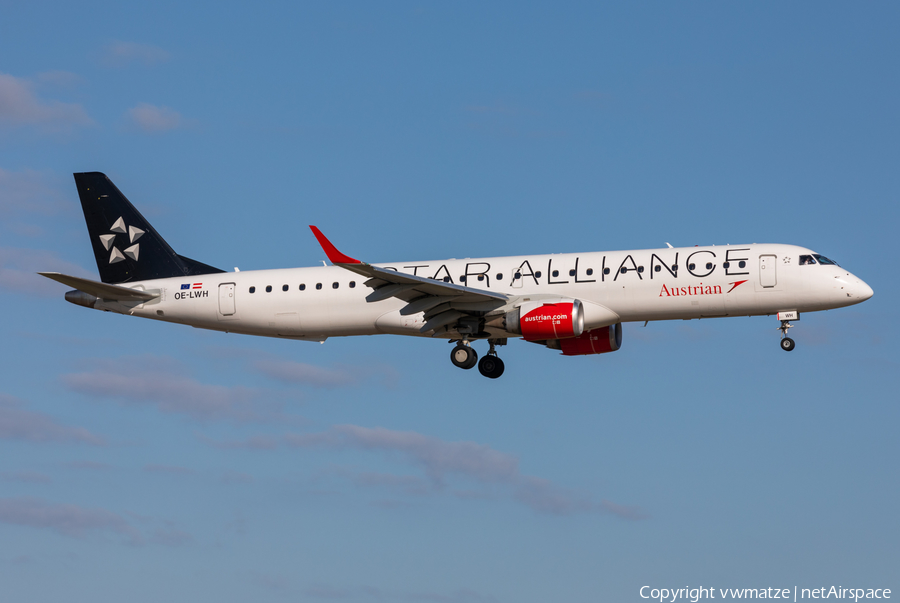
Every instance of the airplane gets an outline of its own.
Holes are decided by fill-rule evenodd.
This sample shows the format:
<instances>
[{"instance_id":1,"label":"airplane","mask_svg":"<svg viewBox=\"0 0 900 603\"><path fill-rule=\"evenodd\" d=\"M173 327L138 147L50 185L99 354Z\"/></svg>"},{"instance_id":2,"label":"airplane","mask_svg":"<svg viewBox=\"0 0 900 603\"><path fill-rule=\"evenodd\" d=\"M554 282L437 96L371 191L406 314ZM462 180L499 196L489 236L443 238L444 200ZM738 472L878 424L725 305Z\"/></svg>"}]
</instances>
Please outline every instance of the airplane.
<instances>
[{"instance_id":1,"label":"airplane","mask_svg":"<svg viewBox=\"0 0 900 603\"><path fill-rule=\"evenodd\" d=\"M796 345L787 332L802 314L859 304L873 296L872 288L828 258L804 247L780 244L756 244L654 249L370 264L341 253L315 225L310 227L332 265L300 268L228 272L177 254L103 172L74 174L101 282L52 272L38 273L75 289L64 294L67 301L85 307L224 332L322 342L331 337L389 334L443 339L453 343L451 363L464 370L478 365L481 375L496 380L505 370L496 348L517 337L572 356L615 352L622 346L622 323L738 316L775 315L780 322L781 348L790 352ZM489 349L480 361L472 343L486 339Z\"/></svg>"}]
</instances>

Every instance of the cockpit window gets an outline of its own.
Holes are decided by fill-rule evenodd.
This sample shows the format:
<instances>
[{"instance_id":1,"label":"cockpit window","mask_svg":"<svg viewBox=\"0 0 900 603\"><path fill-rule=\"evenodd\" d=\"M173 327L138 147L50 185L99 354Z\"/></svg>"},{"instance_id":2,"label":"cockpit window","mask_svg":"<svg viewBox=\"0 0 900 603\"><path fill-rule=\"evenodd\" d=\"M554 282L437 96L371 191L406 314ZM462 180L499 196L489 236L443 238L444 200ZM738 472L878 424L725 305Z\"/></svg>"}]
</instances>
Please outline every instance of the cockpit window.
<instances>
[{"instance_id":1,"label":"cockpit window","mask_svg":"<svg viewBox=\"0 0 900 603\"><path fill-rule=\"evenodd\" d=\"M801 255L799 259L799 264L801 265L816 264L816 262L812 255Z\"/></svg>"},{"instance_id":2,"label":"cockpit window","mask_svg":"<svg viewBox=\"0 0 900 603\"><path fill-rule=\"evenodd\" d=\"M833 265L838 266L837 263L829 259L824 256L817 254L813 254L813 257L817 260L819 264L826 265Z\"/></svg>"}]
</instances>

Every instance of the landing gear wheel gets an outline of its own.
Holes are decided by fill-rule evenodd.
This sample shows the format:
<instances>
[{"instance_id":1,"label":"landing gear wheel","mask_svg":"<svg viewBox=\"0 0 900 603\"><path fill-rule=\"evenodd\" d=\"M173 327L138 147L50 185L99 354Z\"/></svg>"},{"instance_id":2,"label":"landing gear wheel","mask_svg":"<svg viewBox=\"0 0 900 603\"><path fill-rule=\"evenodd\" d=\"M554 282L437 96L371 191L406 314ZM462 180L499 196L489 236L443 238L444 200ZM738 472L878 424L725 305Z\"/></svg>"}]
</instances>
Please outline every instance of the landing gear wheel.
<instances>
[{"instance_id":1,"label":"landing gear wheel","mask_svg":"<svg viewBox=\"0 0 900 603\"><path fill-rule=\"evenodd\" d=\"M500 377L503 373L505 367L503 362L499 357L492 355L485 355L478 363L478 367L481 374L486 377L493 379Z\"/></svg>"},{"instance_id":2,"label":"landing gear wheel","mask_svg":"<svg viewBox=\"0 0 900 603\"><path fill-rule=\"evenodd\" d=\"M795 347L795 341L790 338L786 337L781 340L781 348L786 351L792 351Z\"/></svg>"},{"instance_id":3,"label":"landing gear wheel","mask_svg":"<svg viewBox=\"0 0 900 603\"><path fill-rule=\"evenodd\" d=\"M451 361L456 366L463 369L470 369L474 367L478 359L477 353L470 346L462 345L456 345L451 352Z\"/></svg>"}]
</instances>

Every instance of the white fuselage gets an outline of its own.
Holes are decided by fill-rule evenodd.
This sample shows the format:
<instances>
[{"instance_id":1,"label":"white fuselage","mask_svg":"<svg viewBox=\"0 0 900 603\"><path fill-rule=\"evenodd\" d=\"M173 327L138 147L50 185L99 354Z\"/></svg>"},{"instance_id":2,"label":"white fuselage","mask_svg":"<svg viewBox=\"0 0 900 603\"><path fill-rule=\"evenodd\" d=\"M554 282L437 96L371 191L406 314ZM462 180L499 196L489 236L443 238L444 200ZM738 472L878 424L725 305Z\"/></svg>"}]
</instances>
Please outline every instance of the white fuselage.
<instances>
[{"instance_id":1,"label":"white fuselage","mask_svg":"<svg viewBox=\"0 0 900 603\"><path fill-rule=\"evenodd\" d=\"M739 245L504 257L377 264L401 272L508 295L513 302L570 297L586 303L586 330L619 322L767 315L783 311L813 312L852 305L870 298L873 292L863 281L836 265L799 265L799 256L814 253L798 246L770 244ZM435 332L419 332L425 321L421 313L404 316L399 313L407 302L394 298L369 303L365 299L373 291L364 284L365 278L339 266L317 267L221 273L129 283L122 285L159 294L158 298L145 303L98 301L95 308L219 331L319 341L328 337L382 334L434 336ZM493 329L494 337L517 336ZM441 337L454 335L443 330Z\"/></svg>"}]
</instances>

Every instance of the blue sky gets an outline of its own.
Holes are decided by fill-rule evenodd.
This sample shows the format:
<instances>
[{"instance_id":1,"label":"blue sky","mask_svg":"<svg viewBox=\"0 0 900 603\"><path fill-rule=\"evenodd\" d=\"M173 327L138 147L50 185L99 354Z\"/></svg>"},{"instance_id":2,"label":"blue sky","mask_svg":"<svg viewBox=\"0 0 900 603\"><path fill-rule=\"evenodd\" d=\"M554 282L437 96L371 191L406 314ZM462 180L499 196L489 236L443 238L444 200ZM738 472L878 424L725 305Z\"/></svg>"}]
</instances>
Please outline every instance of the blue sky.
<instances>
[{"instance_id":1,"label":"blue sky","mask_svg":"<svg viewBox=\"0 0 900 603\"><path fill-rule=\"evenodd\" d=\"M0 599L15 601L414 601L451 603L639 600L640 586L898 588L898 338L892 258L898 220L900 10L894 3L587 3L564 6L530 3L152 4L4 2L0 26L0 447ZM324 345L228 335L89 311L64 302L65 287L33 275L47 269L91 277L96 271L71 172L105 171L179 253L227 269L317 266L324 256L306 225L317 224L349 255L382 261L760 242L801 244L833 258L874 287L875 297L858 307L802 316L790 356L779 350L774 318L626 324L623 349L612 355L571 358L517 340L502 351L507 373L496 383L450 365L448 343L391 337L328 340Z\"/></svg>"}]
</instances>

